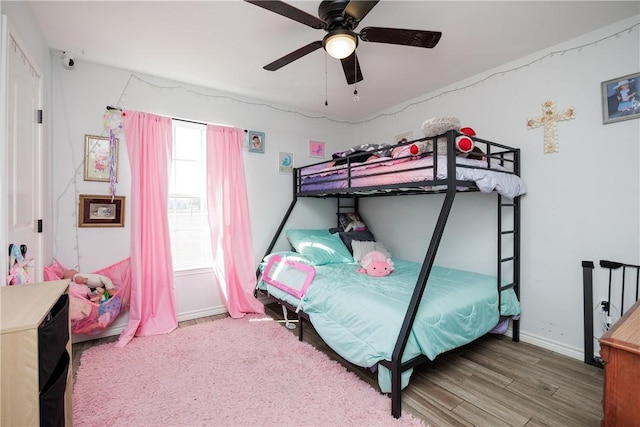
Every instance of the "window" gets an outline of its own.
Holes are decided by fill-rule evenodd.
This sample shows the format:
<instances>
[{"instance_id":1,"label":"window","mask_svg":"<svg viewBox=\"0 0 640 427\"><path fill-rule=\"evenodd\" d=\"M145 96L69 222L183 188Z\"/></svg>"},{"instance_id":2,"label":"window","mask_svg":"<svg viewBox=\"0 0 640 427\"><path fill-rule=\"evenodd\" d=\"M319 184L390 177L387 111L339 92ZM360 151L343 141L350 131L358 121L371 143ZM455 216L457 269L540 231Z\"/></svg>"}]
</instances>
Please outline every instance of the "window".
<instances>
[{"instance_id":1,"label":"window","mask_svg":"<svg viewBox=\"0 0 640 427\"><path fill-rule=\"evenodd\" d=\"M170 180L168 212L174 270L184 270L211 267L213 263L210 241L210 235L207 216L206 189L206 125L173 120L173 157Z\"/></svg>"}]
</instances>

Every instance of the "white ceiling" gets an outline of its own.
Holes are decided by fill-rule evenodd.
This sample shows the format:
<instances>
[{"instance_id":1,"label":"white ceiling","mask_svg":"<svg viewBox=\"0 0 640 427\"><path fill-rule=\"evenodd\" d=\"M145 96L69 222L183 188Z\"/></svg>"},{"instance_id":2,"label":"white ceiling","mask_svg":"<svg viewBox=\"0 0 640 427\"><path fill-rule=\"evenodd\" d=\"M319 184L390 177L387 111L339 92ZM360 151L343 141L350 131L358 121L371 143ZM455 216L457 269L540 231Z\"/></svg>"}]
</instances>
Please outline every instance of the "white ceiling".
<instances>
[{"instance_id":1,"label":"white ceiling","mask_svg":"<svg viewBox=\"0 0 640 427\"><path fill-rule=\"evenodd\" d=\"M353 101L354 85L347 86L340 62L329 57L320 49L274 72L263 70L263 66L284 55L315 40L321 40L325 33L240 0L224 1L28 1L29 5L50 47L55 51L69 51L75 54L79 68L85 60L242 95L298 109L305 112L345 120L356 121L421 95L596 29L640 13L640 1L380 1L355 30L375 26L441 31L444 35L434 49L361 42L357 49L364 80L356 85L361 100ZM319 1L290 1L292 5L316 17Z\"/></svg>"}]
</instances>

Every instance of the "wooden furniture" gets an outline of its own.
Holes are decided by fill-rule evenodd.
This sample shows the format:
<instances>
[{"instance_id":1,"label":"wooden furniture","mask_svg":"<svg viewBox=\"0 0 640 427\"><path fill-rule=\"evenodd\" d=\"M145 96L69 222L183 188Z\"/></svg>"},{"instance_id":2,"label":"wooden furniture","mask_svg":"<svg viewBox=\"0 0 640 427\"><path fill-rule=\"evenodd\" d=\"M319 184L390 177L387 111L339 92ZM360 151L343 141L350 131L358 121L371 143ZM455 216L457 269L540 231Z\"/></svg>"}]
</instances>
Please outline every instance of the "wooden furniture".
<instances>
[{"instance_id":1,"label":"wooden furniture","mask_svg":"<svg viewBox=\"0 0 640 427\"><path fill-rule=\"evenodd\" d=\"M638 301L601 337L600 342L601 348L600 352L605 366L603 407L604 411L603 426L635 426L640 418L640 357L640 301Z\"/></svg>"},{"instance_id":2,"label":"wooden furniture","mask_svg":"<svg viewBox=\"0 0 640 427\"><path fill-rule=\"evenodd\" d=\"M0 317L1 337L0 341L1 377L0 398L1 402L0 425L5 426L72 425L72 387L70 363L72 348L70 337L69 306L69 279L49 282L0 287Z\"/></svg>"}]
</instances>

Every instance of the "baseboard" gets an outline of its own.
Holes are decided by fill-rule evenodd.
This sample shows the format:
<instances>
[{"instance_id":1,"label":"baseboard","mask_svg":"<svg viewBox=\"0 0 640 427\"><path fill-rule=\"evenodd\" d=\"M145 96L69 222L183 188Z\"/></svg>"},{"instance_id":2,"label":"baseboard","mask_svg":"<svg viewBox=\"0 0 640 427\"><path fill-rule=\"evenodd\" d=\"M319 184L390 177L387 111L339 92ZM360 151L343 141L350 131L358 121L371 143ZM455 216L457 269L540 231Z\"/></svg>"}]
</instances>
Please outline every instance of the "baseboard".
<instances>
[{"instance_id":1,"label":"baseboard","mask_svg":"<svg viewBox=\"0 0 640 427\"><path fill-rule=\"evenodd\" d=\"M124 323L112 325L99 334L92 335L74 334L72 336L72 344L74 344L103 338L120 335L127 325L126 322Z\"/></svg>"},{"instance_id":2,"label":"baseboard","mask_svg":"<svg viewBox=\"0 0 640 427\"><path fill-rule=\"evenodd\" d=\"M521 341L564 355L579 360L584 361L584 349L580 349L539 336L521 331L520 336Z\"/></svg>"},{"instance_id":3,"label":"baseboard","mask_svg":"<svg viewBox=\"0 0 640 427\"><path fill-rule=\"evenodd\" d=\"M126 321L121 323L115 322L117 323L112 325L99 334L87 336L88 335L78 335L74 334L72 337L72 342L73 344L107 337L120 335L127 325ZM195 310L187 312L179 313L177 317L179 323L180 322L205 317L227 313L228 311L224 305L221 306L209 307L205 309Z\"/></svg>"},{"instance_id":4,"label":"baseboard","mask_svg":"<svg viewBox=\"0 0 640 427\"><path fill-rule=\"evenodd\" d=\"M178 321L180 322L205 317L223 314L228 312L227 308L223 305L220 306L210 307L203 309L180 313L178 315Z\"/></svg>"}]
</instances>

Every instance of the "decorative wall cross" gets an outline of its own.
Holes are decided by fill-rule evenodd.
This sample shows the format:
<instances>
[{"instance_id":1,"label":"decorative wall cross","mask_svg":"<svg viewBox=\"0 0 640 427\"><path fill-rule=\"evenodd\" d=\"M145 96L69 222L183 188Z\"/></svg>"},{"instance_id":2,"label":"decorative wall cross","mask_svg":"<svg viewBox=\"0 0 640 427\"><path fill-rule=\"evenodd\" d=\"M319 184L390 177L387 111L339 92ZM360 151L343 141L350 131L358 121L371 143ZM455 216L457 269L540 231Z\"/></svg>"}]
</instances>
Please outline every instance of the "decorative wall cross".
<instances>
[{"instance_id":1,"label":"decorative wall cross","mask_svg":"<svg viewBox=\"0 0 640 427\"><path fill-rule=\"evenodd\" d=\"M541 117L531 118L527 120L527 129L533 129L544 125L544 152L545 154L559 151L559 145L557 127L556 122L569 120L575 118L575 109L570 107L559 113L554 111L555 103L549 100L542 103L543 114Z\"/></svg>"}]
</instances>

